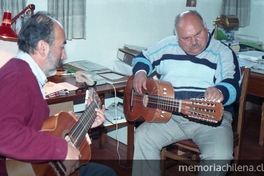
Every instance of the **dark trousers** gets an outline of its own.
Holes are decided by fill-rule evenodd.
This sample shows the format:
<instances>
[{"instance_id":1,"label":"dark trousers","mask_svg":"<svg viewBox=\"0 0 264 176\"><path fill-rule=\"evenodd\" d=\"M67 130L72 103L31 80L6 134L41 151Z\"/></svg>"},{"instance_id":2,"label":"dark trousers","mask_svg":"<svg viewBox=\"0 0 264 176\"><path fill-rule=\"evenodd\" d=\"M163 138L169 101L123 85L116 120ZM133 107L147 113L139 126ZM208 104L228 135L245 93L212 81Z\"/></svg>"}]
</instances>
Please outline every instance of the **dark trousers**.
<instances>
[{"instance_id":1,"label":"dark trousers","mask_svg":"<svg viewBox=\"0 0 264 176\"><path fill-rule=\"evenodd\" d=\"M85 165L80 167L80 171L79 172L80 176L117 176L114 170L111 168L107 166L100 164L92 162L90 162Z\"/></svg>"}]
</instances>

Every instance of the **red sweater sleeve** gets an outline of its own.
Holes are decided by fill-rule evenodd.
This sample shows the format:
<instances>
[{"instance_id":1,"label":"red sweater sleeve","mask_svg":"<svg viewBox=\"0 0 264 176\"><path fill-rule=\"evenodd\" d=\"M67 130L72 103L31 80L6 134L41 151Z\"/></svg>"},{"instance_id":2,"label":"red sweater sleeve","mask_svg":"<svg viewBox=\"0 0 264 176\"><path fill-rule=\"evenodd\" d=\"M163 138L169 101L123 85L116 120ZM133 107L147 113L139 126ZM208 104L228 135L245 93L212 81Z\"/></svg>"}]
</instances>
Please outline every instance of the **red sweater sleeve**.
<instances>
[{"instance_id":1,"label":"red sweater sleeve","mask_svg":"<svg viewBox=\"0 0 264 176\"><path fill-rule=\"evenodd\" d=\"M66 158L67 150L67 142L63 139L52 136L44 132L40 132L43 122L49 116L49 109L45 100L44 100L40 90L39 85L35 76L26 62L18 59L13 59L1 68L0 75L0 108L0 155L6 157L18 160L28 160L32 161L49 160L63 160Z\"/></svg>"}]
</instances>

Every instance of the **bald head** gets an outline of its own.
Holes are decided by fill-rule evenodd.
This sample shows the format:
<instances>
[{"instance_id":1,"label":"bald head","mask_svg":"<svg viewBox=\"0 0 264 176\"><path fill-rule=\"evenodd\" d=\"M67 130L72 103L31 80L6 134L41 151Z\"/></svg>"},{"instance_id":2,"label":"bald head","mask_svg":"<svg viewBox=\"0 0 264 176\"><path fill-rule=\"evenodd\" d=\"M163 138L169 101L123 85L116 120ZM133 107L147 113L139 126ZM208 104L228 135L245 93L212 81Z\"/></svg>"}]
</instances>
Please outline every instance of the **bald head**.
<instances>
[{"instance_id":1,"label":"bald head","mask_svg":"<svg viewBox=\"0 0 264 176\"><path fill-rule=\"evenodd\" d=\"M188 21L193 19L199 22L203 25L205 26L205 24L202 17L197 11L193 10L191 10L183 12L176 16L175 21L174 25L175 24L176 33L177 31L177 27L183 23L188 20Z\"/></svg>"},{"instance_id":2,"label":"bald head","mask_svg":"<svg viewBox=\"0 0 264 176\"><path fill-rule=\"evenodd\" d=\"M183 12L178 15L175 19L175 31L177 35L179 44L181 47L187 54L192 55L197 55L201 53L205 48L207 44L208 38L208 30L206 27L202 17L201 16L197 11L190 10L190 11Z\"/></svg>"}]
</instances>

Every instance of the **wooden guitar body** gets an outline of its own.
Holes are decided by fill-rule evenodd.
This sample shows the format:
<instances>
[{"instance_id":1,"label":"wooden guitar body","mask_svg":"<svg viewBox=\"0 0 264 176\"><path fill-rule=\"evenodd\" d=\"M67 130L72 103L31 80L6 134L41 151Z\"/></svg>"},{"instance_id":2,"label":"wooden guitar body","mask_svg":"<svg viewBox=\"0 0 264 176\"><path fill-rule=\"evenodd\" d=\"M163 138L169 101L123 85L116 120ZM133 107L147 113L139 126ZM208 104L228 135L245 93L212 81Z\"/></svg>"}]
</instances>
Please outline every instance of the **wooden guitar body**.
<instances>
[{"instance_id":1,"label":"wooden guitar body","mask_svg":"<svg viewBox=\"0 0 264 176\"><path fill-rule=\"evenodd\" d=\"M15 160L10 159L6 162L8 173L9 176L11 175L18 176L32 176L57 176L56 169L51 164L51 162L45 163L33 164ZM45 120L41 131L44 131L54 136L61 138L65 138L76 123L79 119L74 115L66 112L62 112L52 116ZM82 157L80 160L80 165L86 164L91 158L91 150L89 145L87 141L83 140L78 148L81 153ZM78 170L77 170L71 175L78 175ZM54 163L52 164L57 164L58 161L54 161ZM63 175L62 172L61 175Z\"/></svg>"},{"instance_id":2,"label":"wooden guitar body","mask_svg":"<svg viewBox=\"0 0 264 176\"><path fill-rule=\"evenodd\" d=\"M61 138L65 138L65 136L69 134L70 130L73 129L74 126L79 119L73 114L66 112L60 112L59 114L51 117L46 120L43 125L41 131L44 131L51 134L51 135L56 136ZM77 146L82 156L80 160L80 164L82 165L87 163L91 158L91 151L90 146L86 140L84 139L85 140L81 140L81 142L79 146Z\"/></svg>"},{"instance_id":3,"label":"wooden guitar body","mask_svg":"<svg viewBox=\"0 0 264 176\"><path fill-rule=\"evenodd\" d=\"M173 86L169 82L158 80L148 79L146 83L147 91L143 91L143 93L139 94L134 90L132 85L134 77L130 76L127 83L125 88L124 101L124 113L126 117L127 121L136 121L159 122L166 122L170 119L172 112L178 113L188 117L200 120L214 123L218 123L222 119L223 113L223 106L220 102L194 98L188 99L178 100L174 98L174 91Z\"/></svg>"},{"instance_id":4,"label":"wooden guitar body","mask_svg":"<svg viewBox=\"0 0 264 176\"><path fill-rule=\"evenodd\" d=\"M101 104L100 100L94 89L91 88L89 91L90 96L93 100L83 113L79 118L73 114L66 112L61 112L55 115L50 117L44 121L41 131L48 133L53 136L64 139L69 143L70 143L74 146L80 151L81 157L79 160L80 166L86 164L91 158L91 151L89 143L87 141L85 136L92 125L97 115L96 114L95 108L100 108ZM61 161L37 161L37 157L35 162L34 160L34 164L15 160L9 159L6 160L6 165L7 171L9 176L65 176L65 167ZM77 176L79 171L78 172L79 168L70 176Z\"/></svg>"},{"instance_id":5,"label":"wooden guitar body","mask_svg":"<svg viewBox=\"0 0 264 176\"><path fill-rule=\"evenodd\" d=\"M172 112L166 111L159 109L159 105L155 104L156 103L155 101L152 105L152 101L148 95L153 95L171 98L174 98L174 91L172 85L168 82L164 82L157 80L152 79L148 79L147 84L147 90L149 91L144 91L145 96L144 94L143 96L136 93L132 88L133 76L131 76L128 81L125 90L125 94L123 104L124 102L124 113L128 121L133 121L137 120L137 121L158 122L165 122L169 120L171 116Z\"/></svg>"}]
</instances>

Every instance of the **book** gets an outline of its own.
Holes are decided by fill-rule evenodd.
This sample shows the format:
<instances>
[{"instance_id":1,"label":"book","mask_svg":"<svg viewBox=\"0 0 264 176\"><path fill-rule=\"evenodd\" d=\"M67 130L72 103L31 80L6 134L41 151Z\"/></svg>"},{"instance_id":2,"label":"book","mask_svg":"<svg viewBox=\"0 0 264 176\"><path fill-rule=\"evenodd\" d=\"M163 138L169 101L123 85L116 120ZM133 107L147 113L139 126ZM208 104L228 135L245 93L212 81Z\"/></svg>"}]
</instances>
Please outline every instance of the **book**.
<instances>
[{"instance_id":1,"label":"book","mask_svg":"<svg viewBox=\"0 0 264 176\"><path fill-rule=\"evenodd\" d=\"M135 55L121 48L119 48L117 54L117 58L127 64L131 66L132 65L132 61L135 56Z\"/></svg>"},{"instance_id":2,"label":"book","mask_svg":"<svg viewBox=\"0 0 264 176\"><path fill-rule=\"evenodd\" d=\"M146 49L143 47L131 45L124 45L124 47L123 48L119 48L117 54L117 58L122 61L126 63L131 66L132 65L132 61L134 57L138 55L143 49Z\"/></svg>"}]
</instances>

